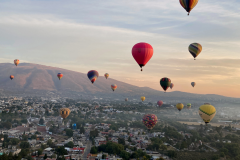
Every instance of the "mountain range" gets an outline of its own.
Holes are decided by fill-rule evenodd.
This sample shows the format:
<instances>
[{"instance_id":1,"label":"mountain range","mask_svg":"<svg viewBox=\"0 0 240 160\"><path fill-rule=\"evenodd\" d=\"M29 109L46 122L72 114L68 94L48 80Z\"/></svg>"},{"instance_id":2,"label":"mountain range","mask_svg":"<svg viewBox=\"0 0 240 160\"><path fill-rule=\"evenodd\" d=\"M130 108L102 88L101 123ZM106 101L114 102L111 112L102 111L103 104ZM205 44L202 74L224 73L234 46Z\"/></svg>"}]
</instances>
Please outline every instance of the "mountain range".
<instances>
[{"instance_id":1,"label":"mountain range","mask_svg":"<svg viewBox=\"0 0 240 160\"><path fill-rule=\"evenodd\" d=\"M59 68L29 63L22 63L17 66L9 63L0 63L0 90L2 94L19 95L32 95L36 96L38 95L42 96L51 93L61 95L68 97L89 96L97 96L113 98L122 98L126 97L139 98L139 96L145 96L149 100L155 100L162 99L168 101L186 101L191 102L202 101L206 102L207 101L240 103L240 99L221 96L219 95L207 95L187 93L178 91L170 92L166 93L159 91L146 87L140 87L132 85L116 80L110 78L106 79L100 75L94 84L90 82L87 76L87 73L82 73ZM111 84L117 84L118 88L114 93L110 87ZM63 74L63 77L60 81L57 77L58 72ZM10 80L9 75L14 75L14 79Z\"/></svg>"}]
</instances>

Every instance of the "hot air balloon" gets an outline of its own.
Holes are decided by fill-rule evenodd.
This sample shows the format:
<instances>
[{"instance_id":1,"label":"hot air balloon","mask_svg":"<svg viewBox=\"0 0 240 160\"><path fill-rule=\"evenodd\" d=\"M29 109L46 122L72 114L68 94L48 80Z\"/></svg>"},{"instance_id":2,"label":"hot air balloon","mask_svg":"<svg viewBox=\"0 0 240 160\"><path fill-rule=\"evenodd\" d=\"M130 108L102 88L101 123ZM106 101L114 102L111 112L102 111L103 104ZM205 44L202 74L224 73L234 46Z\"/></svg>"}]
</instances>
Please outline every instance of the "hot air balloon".
<instances>
[{"instance_id":1,"label":"hot air balloon","mask_svg":"<svg viewBox=\"0 0 240 160\"><path fill-rule=\"evenodd\" d=\"M181 5L182 5L182 7L188 12L188 16L189 15L192 9L197 5L198 1L199 0L179 0Z\"/></svg>"},{"instance_id":2,"label":"hot air balloon","mask_svg":"<svg viewBox=\"0 0 240 160\"><path fill-rule=\"evenodd\" d=\"M208 103L209 104L205 104L201 106L200 106L199 110L199 114L200 116L206 124L210 122L214 117L216 113L216 111L215 107Z\"/></svg>"},{"instance_id":3,"label":"hot air balloon","mask_svg":"<svg viewBox=\"0 0 240 160\"><path fill-rule=\"evenodd\" d=\"M70 112L70 109L66 108L61 108L59 112L62 118L65 119L69 116Z\"/></svg>"},{"instance_id":4,"label":"hot air balloon","mask_svg":"<svg viewBox=\"0 0 240 160\"><path fill-rule=\"evenodd\" d=\"M188 103L187 105L187 109L190 109L191 107L191 103Z\"/></svg>"},{"instance_id":5,"label":"hot air balloon","mask_svg":"<svg viewBox=\"0 0 240 160\"><path fill-rule=\"evenodd\" d=\"M116 84L112 84L111 87L111 88L114 92L117 88L117 85Z\"/></svg>"},{"instance_id":6,"label":"hot air balloon","mask_svg":"<svg viewBox=\"0 0 240 160\"><path fill-rule=\"evenodd\" d=\"M176 107L180 112L184 107L184 105L182 103L178 103L176 106Z\"/></svg>"},{"instance_id":7,"label":"hot air balloon","mask_svg":"<svg viewBox=\"0 0 240 160\"><path fill-rule=\"evenodd\" d=\"M20 62L18 59L17 59L16 60L15 58L14 63L17 67Z\"/></svg>"},{"instance_id":8,"label":"hot air balloon","mask_svg":"<svg viewBox=\"0 0 240 160\"><path fill-rule=\"evenodd\" d=\"M141 98L142 101L145 101L145 97L143 95Z\"/></svg>"},{"instance_id":9,"label":"hot air balloon","mask_svg":"<svg viewBox=\"0 0 240 160\"><path fill-rule=\"evenodd\" d=\"M59 79L60 80L63 76L63 74L59 73L58 72L57 76Z\"/></svg>"},{"instance_id":10,"label":"hot air balloon","mask_svg":"<svg viewBox=\"0 0 240 160\"><path fill-rule=\"evenodd\" d=\"M155 125L157 124L158 120L157 116L153 114L148 114L144 115L144 116L142 120L143 124L147 127L149 131L154 128Z\"/></svg>"},{"instance_id":11,"label":"hot air balloon","mask_svg":"<svg viewBox=\"0 0 240 160\"><path fill-rule=\"evenodd\" d=\"M125 98L125 101L128 101L128 98Z\"/></svg>"},{"instance_id":12,"label":"hot air balloon","mask_svg":"<svg viewBox=\"0 0 240 160\"><path fill-rule=\"evenodd\" d=\"M157 103L160 108L163 104L163 101L158 101Z\"/></svg>"},{"instance_id":13,"label":"hot air balloon","mask_svg":"<svg viewBox=\"0 0 240 160\"><path fill-rule=\"evenodd\" d=\"M163 77L160 81L160 84L165 92L166 92L166 90L170 87L171 83L171 80L170 79L165 77L164 79Z\"/></svg>"},{"instance_id":14,"label":"hot air balloon","mask_svg":"<svg viewBox=\"0 0 240 160\"><path fill-rule=\"evenodd\" d=\"M90 80L92 83L93 84L95 82L99 75L97 71L95 70L90 70L87 75Z\"/></svg>"},{"instance_id":15,"label":"hot air balloon","mask_svg":"<svg viewBox=\"0 0 240 160\"><path fill-rule=\"evenodd\" d=\"M200 54L202 50L202 46L198 43L193 43L189 45L189 51L194 58L195 61L196 59L196 57Z\"/></svg>"},{"instance_id":16,"label":"hot air balloon","mask_svg":"<svg viewBox=\"0 0 240 160\"><path fill-rule=\"evenodd\" d=\"M174 86L174 84L172 82L170 85L171 90Z\"/></svg>"},{"instance_id":17,"label":"hot air balloon","mask_svg":"<svg viewBox=\"0 0 240 160\"><path fill-rule=\"evenodd\" d=\"M14 77L13 75L10 75L10 78L11 80L15 78Z\"/></svg>"},{"instance_id":18,"label":"hot air balloon","mask_svg":"<svg viewBox=\"0 0 240 160\"><path fill-rule=\"evenodd\" d=\"M142 43L138 43L133 46L132 51L132 55L141 68L141 72L142 71L142 67L146 65L149 60L150 60L153 55L153 49L151 45L147 43L141 42Z\"/></svg>"},{"instance_id":19,"label":"hot air balloon","mask_svg":"<svg viewBox=\"0 0 240 160\"><path fill-rule=\"evenodd\" d=\"M104 73L106 74L104 75L107 80L109 76L109 74L108 73Z\"/></svg>"},{"instance_id":20,"label":"hot air balloon","mask_svg":"<svg viewBox=\"0 0 240 160\"><path fill-rule=\"evenodd\" d=\"M196 83L195 82L191 82L192 87L195 87Z\"/></svg>"}]
</instances>

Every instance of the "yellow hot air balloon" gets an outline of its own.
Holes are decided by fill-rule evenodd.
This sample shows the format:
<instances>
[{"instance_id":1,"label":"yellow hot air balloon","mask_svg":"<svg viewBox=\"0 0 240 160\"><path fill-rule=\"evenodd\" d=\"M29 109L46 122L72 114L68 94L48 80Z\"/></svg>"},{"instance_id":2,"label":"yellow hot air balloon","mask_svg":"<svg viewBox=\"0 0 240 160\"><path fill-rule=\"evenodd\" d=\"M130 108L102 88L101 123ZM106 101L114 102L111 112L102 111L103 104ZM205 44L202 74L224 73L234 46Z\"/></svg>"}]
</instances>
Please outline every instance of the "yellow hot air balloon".
<instances>
[{"instance_id":1,"label":"yellow hot air balloon","mask_svg":"<svg viewBox=\"0 0 240 160\"><path fill-rule=\"evenodd\" d=\"M142 101L145 101L145 97L143 95L141 98Z\"/></svg>"},{"instance_id":2,"label":"yellow hot air balloon","mask_svg":"<svg viewBox=\"0 0 240 160\"><path fill-rule=\"evenodd\" d=\"M200 106L199 110L199 114L200 116L206 124L210 122L214 117L216 113L216 110L214 106L213 106L209 103L205 103L204 105Z\"/></svg>"},{"instance_id":3,"label":"yellow hot air balloon","mask_svg":"<svg viewBox=\"0 0 240 160\"><path fill-rule=\"evenodd\" d=\"M184 105L182 103L178 103L176 106L176 107L180 112L184 107Z\"/></svg>"},{"instance_id":4,"label":"yellow hot air balloon","mask_svg":"<svg viewBox=\"0 0 240 160\"><path fill-rule=\"evenodd\" d=\"M59 112L62 118L65 119L69 116L70 112L71 112L70 109L66 108L61 108Z\"/></svg>"}]
</instances>

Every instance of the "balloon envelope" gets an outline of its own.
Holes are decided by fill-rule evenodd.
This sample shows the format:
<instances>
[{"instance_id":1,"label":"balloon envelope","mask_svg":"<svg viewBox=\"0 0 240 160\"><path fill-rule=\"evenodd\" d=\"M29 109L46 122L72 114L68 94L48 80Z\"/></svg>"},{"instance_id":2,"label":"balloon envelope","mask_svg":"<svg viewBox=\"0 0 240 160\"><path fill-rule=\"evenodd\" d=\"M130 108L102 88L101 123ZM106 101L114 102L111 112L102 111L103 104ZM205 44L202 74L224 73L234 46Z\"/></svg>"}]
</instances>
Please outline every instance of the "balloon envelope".
<instances>
[{"instance_id":1,"label":"balloon envelope","mask_svg":"<svg viewBox=\"0 0 240 160\"><path fill-rule=\"evenodd\" d=\"M210 104L205 104L201 106L200 106L199 110L199 114L200 116L206 124L210 122L214 117L216 113L216 111L215 107Z\"/></svg>"},{"instance_id":2,"label":"balloon envelope","mask_svg":"<svg viewBox=\"0 0 240 160\"><path fill-rule=\"evenodd\" d=\"M10 75L10 76L11 81L14 77L13 75Z\"/></svg>"},{"instance_id":3,"label":"balloon envelope","mask_svg":"<svg viewBox=\"0 0 240 160\"><path fill-rule=\"evenodd\" d=\"M160 108L163 104L163 101L158 101L157 103Z\"/></svg>"},{"instance_id":4,"label":"balloon envelope","mask_svg":"<svg viewBox=\"0 0 240 160\"><path fill-rule=\"evenodd\" d=\"M141 68L146 65L149 60L150 60L153 55L153 49L151 45L147 43L141 42L142 43L138 43L133 46L132 51L132 56L133 56L135 60Z\"/></svg>"},{"instance_id":5,"label":"balloon envelope","mask_svg":"<svg viewBox=\"0 0 240 160\"><path fill-rule=\"evenodd\" d=\"M117 88L117 85L116 84L112 84L111 87L111 88L114 92Z\"/></svg>"},{"instance_id":6,"label":"balloon envelope","mask_svg":"<svg viewBox=\"0 0 240 160\"><path fill-rule=\"evenodd\" d=\"M17 67L20 62L18 59L17 59L16 60L15 58L14 63Z\"/></svg>"},{"instance_id":7,"label":"balloon envelope","mask_svg":"<svg viewBox=\"0 0 240 160\"><path fill-rule=\"evenodd\" d=\"M163 77L160 81L160 84L162 87L165 92L168 88L169 88L171 84L171 80L169 78L165 77L164 79Z\"/></svg>"},{"instance_id":8,"label":"balloon envelope","mask_svg":"<svg viewBox=\"0 0 240 160\"><path fill-rule=\"evenodd\" d=\"M109 75L108 73L104 73L106 74L104 75L106 79L110 76Z\"/></svg>"},{"instance_id":9,"label":"balloon envelope","mask_svg":"<svg viewBox=\"0 0 240 160\"><path fill-rule=\"evenodd\" d=\"M176 107L180 112L184 107L184 105L182 103L178 103L176 106Z\"/></svg>"},{"instance_id":10,"label":"balloon envelope","mask_svg":"<svg viewBox=\"0 0 240 160\"><path fill-rule=\"evenodd\" d=\"M192 87L195 87L196 83L195 82L191 82Z\"/></svg>"},{"instance_id":11,"label":"balloon envelope","mask_svg":"<svg viewBox=\"0 0 240 160\"><path fill-rule=\"evenodd\" d=\"M59 79L60 80L63 76L63 74L59 73L58 72L57 76Z\"/></svg>"},{"instance_id":12,"label":"balloon envelope","mask_svg":"<svg viewBox=\"0 0 240 160\"><path fill-rule=\"evenodd\" d=\"M188 15L189 15L192 9L197 5L198 1L199 0L179 0L179 1L181 5L188 13Z\"/></svg>"},{"instance_id":13,"label":"balloon envelope","mask_svg":"<svg viewBox=\"0 0 240 160\"><path fill-rule=\"evenodd\" d=\"M141 100L144 101L145 99L144 95L143 97L142 95Z\"/></svg>"},{"instance_id":14,"label":"balloon envelope","mask_svg":"<svg viewBox=\"0 0 240 160\"><path fill-rule=\"evenodd\" d=\"M187 106L188 109L192 108L191 107L191 103L188 103Z\"/></svg>"},{"instance_id":15,"label":"balloon envelope","mask_svg":"<svg viewBox=\"0 0 240 160\"><path fill-rule=\"evenodd\" d=\"M156 124L157 124L158 120L157 116L153 114L148 114L144 115L144 116L142 120L143 123L148 129L149 130L153 129Z\"/></svg>"},{"instance_id":16,"label":"balloon envelope","mask_svg":"<svg viewBox=\"0 0 240 160\"><path fill-rule=\"evenodd\" d=\"M171 90L174 86L174 84L172 82L170 85Z\"/></svg>"},{"instance_id":17,"label":"balloon envelope","mask_svg":"<svg viewBox=\"0 0 240 160\"><path fill-rule=\"evenodd\" d=\"M193 43L189 45L189 51L194 58L194 59L201 53L202 49L202 48L201 44L197 43Z\"/></svg>"},{"instance_id":18,"label":"balloon envelope","mask_svg":"<svg viewBox=\"0 0 240 160\"><path fill-rule=\"evenodd\" d=\"M95 70L90 70L87 75L90 81L93 83L95 82L99 75L97 71Z\"/></svg>"},{"instance_id":19,"label":"balloon envelope","mask_svg":"<svg viewBox=\"0 0 240 160\"><path fill-rule=\"evenodd\" d=\"M62 118L64 119L68 117L70 113L70 109L66 108L61 108L59 112Z\"/></svg>"}]
</instances>

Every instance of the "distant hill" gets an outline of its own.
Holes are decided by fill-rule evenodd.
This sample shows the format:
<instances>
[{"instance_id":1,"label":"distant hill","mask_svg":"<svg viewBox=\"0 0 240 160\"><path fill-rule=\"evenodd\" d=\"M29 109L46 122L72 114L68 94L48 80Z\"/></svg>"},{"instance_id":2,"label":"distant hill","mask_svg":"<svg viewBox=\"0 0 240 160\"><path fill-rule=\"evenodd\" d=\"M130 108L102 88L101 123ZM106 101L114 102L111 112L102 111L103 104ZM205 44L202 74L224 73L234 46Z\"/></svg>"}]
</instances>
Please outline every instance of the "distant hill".
<instances>
[{"instance_id":1,"label":"distant hill","mask_svg":"<svg viewBox=\"0 0 240 160\"><path fill-rule=\"evenodd\" d=\"M8 63L0 63L0 86L1 92L5 94L40 95L45 95L50 93L62 95L70 97L73 96L98 96L114 98L120 98L127 97L138 98L143 95L147 97L147 100L157 100L159 99L171 101L202 101L207 102L212 101L227 102L240 103L240 99L227 97L216 95L208 95L194 94L182 92L177 91L173 92L166 93L159 91L146 87L139 87L109 78L107 80L101 75L93 85L87 77L86 73L82 73L59 68L35 64L27 63L22 63L18 66ZM110 87L111 84L117 84L118 87L116 91L113 93ZM62 79L58 81L57 74L59 72L64 75ZM13 80L8 79L10 75L15 75Z\"/></svg>"}]
</instances>

